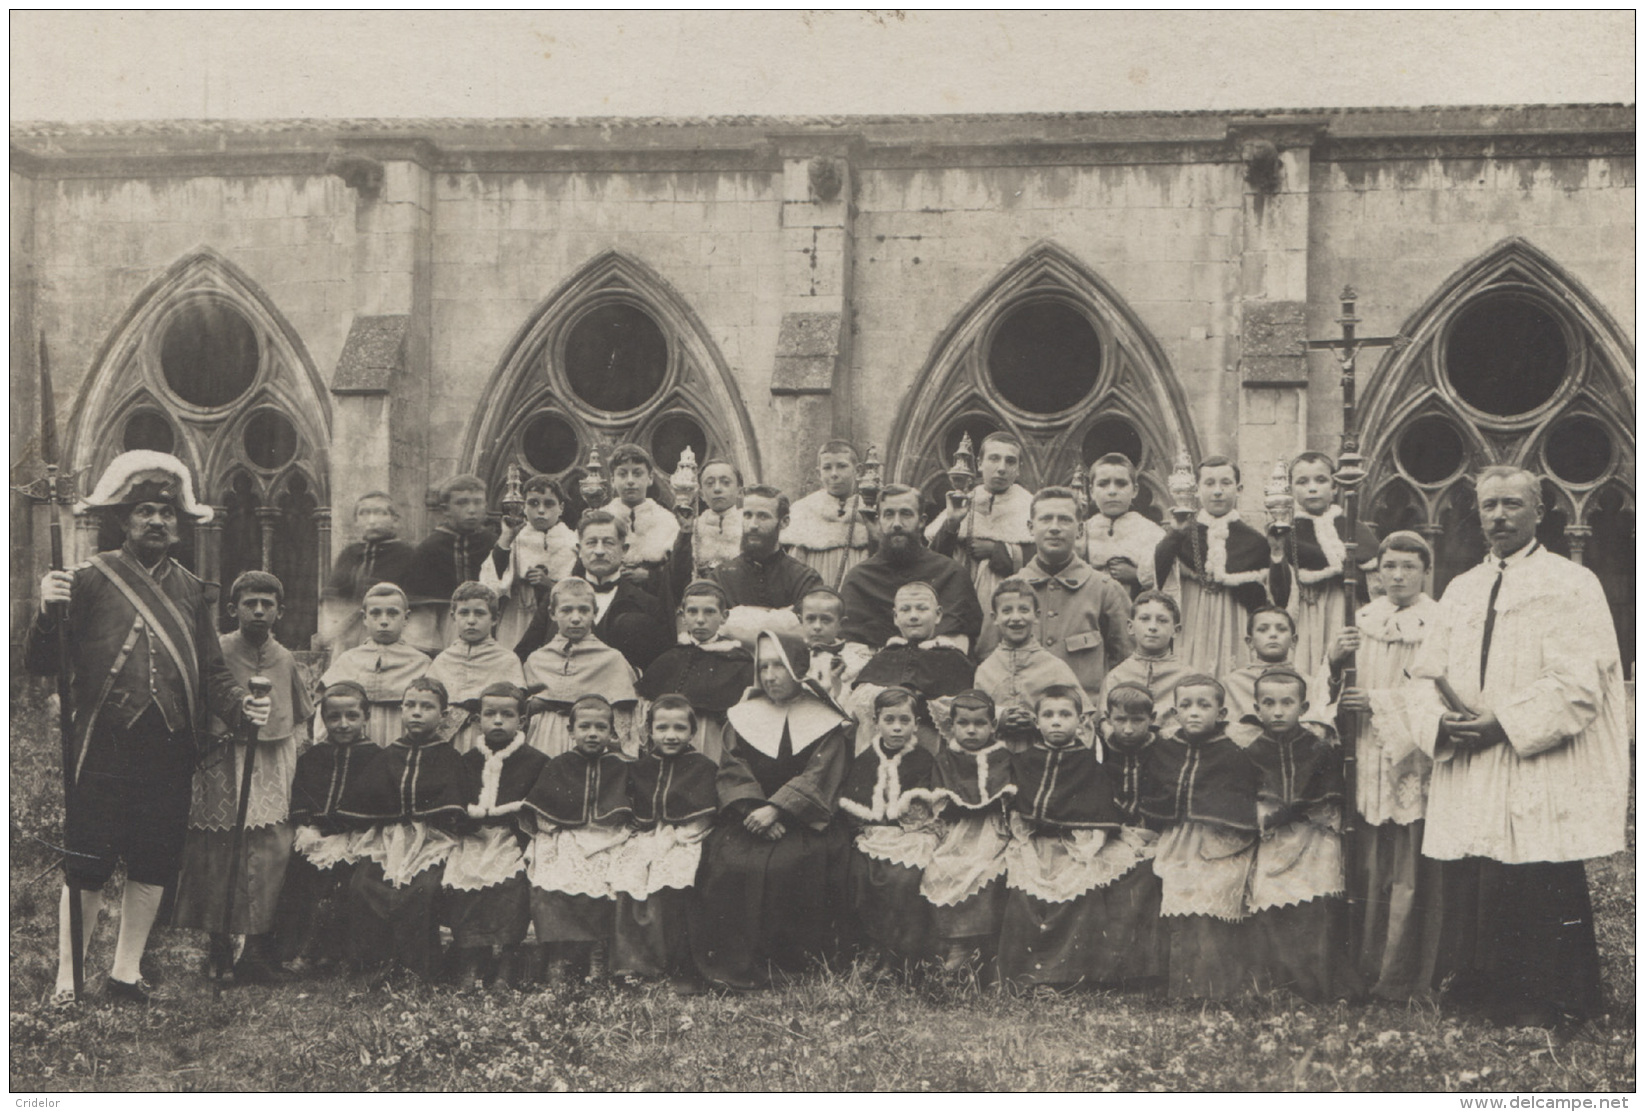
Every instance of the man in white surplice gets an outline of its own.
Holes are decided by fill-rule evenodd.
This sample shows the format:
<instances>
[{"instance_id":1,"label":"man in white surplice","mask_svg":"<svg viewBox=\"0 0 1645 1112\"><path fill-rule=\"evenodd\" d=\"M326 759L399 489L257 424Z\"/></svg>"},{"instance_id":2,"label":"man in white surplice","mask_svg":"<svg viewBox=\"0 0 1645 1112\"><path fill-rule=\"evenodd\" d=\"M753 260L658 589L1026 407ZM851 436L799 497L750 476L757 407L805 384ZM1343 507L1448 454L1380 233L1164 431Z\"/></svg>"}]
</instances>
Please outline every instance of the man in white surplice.
<instances>
[{"instance_id":1,"label":"man in white surplice","mask_svg":"<svg viewBox=\"0 0 1645 1112\"><path fill-rule=\"evenodd\" d=\"M1599 1014L1603 1009L1591 904L1582 861L1623 850L1625 813L1630 781L1623 680L1611 613L1595 574L1547 550L1535 537L1543 512L1538 477L1515 467L1489 467L1476 480L1479 515L1491 551L1484 563L1452 580L1440 601L1438 623L1415 659L1409 718L1414 737L1435 759L1422 853L1444 861L1445 938L1440 961L1456 974L1461 997L1484 1006L1497 1022L1546 1026Z\"/></svg>"}]
</instances>

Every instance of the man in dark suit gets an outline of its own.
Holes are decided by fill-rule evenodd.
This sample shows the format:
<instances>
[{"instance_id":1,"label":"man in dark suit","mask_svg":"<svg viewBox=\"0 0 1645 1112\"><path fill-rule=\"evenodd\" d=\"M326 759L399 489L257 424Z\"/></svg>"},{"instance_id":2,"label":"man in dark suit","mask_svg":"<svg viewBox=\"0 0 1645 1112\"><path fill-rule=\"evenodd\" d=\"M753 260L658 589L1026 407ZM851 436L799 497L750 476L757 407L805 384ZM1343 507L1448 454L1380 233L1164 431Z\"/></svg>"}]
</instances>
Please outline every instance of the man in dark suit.
<instances>
[{"instance_id":1,"label":"man in dark suit","mask_svg":"<svg viewBox=\"0 0 1645 1112\"><path fill-rule=\"evenodd\" d=\"M635 669L642 672L674 642L674 622L655 595L621 575L622 559L628 545L628 532L624 521L605 510L586 511L579 521L579 561L572 574L587 580L595 589L596 607L595 637L619 651ZM542 607L514 649L522 661L558 633L548 607Z\"/></svg>"},{"instance_id":2,"label":"man in dark suit","mask_svg":"<svg viewBox=\"0 0 1645 1112\"><path fill-rule=\"evenodd\" d=\"M71 674L75 763L68 803L66 880L60 904L59 967L54 1001L73 1001L69 900L77 892L83 912L82 948L94 933L103 888L121 858L127 866L119 933L106 993L113 1000L148 1003L150 990L138 967L166 885L176 880L186 834L196 748L213 714L235 731L243 721L263 725L270 713L270 698L254 698L232 681L213 624L215 587L196 578L167 555L178 540L178 514L207 522L213 511L194 502L189 472L177 458L161 453L135 450L115 458L86 503L120 522L125 540L118 550L100 553L72 572L50 571L41 581L41 606L29 630L25 664L38 675L56 675L66 666ZM67 659L60 653L59 622L68 622Z\"/></svg>"}]
</instances>

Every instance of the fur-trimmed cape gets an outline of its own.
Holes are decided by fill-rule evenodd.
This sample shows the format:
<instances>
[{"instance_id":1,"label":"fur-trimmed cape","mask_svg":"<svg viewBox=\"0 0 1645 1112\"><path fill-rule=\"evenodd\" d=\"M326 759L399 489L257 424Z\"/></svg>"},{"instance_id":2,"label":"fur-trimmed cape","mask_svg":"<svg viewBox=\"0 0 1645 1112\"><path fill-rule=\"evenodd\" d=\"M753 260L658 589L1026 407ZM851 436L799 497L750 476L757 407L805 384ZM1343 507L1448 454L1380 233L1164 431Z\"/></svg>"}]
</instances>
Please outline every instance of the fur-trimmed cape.
<instances>
[{"instance_id":1,"label":"fur-trimmed cape","mask_svg":"<svg viewBox=\"0 0 1645 1112\"><path fill-rule=\"evenodd\" d=\"M895 753L885 752L878 739L854 759L841 786L838 810L864 824L887 824L896 822L904 815L907 805L923 791L928 799L933 780L935 760L927 750L911 742Z\"/></svg>"},{"instance_id":2,"label":"fur-trimmed cape","mask_svg":"<svg viewBox=\"0 0 1645 1112\"><path fill-rule=\"evenodd\" d=\"M934 759L933 785L930 791L912 792L914 798L927 800L939 811L947 804L965 811L980 811L1008 801L1017 791L1012 772L1010 751L1003 742L996 741L980 750L967 750L950 741L940 748Z\"/></svg>"}]
</instances>

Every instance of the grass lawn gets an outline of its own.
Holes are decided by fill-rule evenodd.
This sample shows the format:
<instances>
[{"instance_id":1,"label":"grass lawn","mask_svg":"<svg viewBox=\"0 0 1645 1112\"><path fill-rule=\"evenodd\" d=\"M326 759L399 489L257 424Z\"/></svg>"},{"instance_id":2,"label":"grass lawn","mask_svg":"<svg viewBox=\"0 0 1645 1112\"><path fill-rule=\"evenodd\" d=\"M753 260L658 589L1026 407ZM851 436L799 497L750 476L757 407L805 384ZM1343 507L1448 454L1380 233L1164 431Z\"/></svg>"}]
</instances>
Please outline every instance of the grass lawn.
<instances>
[{"instance_id":1,"label":"grass lawn","mask_svg":"<svg viewBox=\"0 0 1645 1112\"><path fill-rule=\"evenodd\" d=\"M111 960L116 924L106 910L87 967L92 1001L63 1013L44 1005L54 974L57 885L52 853L32 838L55 841L60 830L58 757L40 711L18 703L12 718L10 908L10 1087L14 1092L267 1090L720 1090L1455 1091L1460 1092L1633 1091L1635 1087L1634 851L1590 865L1611 1016L1562 1039L1534 1029L1500 1030L1425 1007L1307 1005L1278 994L1229 1005L1194 1007L1135 993L1010 994L940 977L913 988L872 978L863 968L819 970L784 990L746 996L678 998L662 988L580 987L569 992L458 994L401 979L372 984L351 976L215 993L202 977L204 934L158 929L148 958L167 998L148 1010L103 1003L98 988Z\"/></svg>"}]
</instances>

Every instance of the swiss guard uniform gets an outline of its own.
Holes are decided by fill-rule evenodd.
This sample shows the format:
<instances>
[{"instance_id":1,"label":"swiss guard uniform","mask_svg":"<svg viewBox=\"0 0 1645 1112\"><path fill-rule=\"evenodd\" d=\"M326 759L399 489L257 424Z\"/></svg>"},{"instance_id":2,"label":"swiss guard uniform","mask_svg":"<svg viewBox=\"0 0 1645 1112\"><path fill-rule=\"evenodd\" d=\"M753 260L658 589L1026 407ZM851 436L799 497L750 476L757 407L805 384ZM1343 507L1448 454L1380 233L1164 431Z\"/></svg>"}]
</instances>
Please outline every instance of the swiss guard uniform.
<instances>
[{"instance_id":1,"label":"swiss guard uniform","mask_svg":"<svg viewBox=\"0 0 1645 1112\"><path fill-rule=\"evenodd\" d=\"M130 881L163 887L175 880L187 829L197 734L204 734L210 713L233 726L239 722L244 691L232 681L212 622L216 590L167 556L146 569L129 546L98 554L74 571L68 615L75 765L67 831L68 875L76 888L99 890L123 857ZM198 520L210 520L210 507L196 506L186 486L178 503L179 476L187 477L176 458L155 452L128 452L115 460L87 505L108 507L146 502L171 502ZM37 674L54 675L60 667L56 610L33 618L26 648L26 667Z\"/></svg>"}]
</instances>

